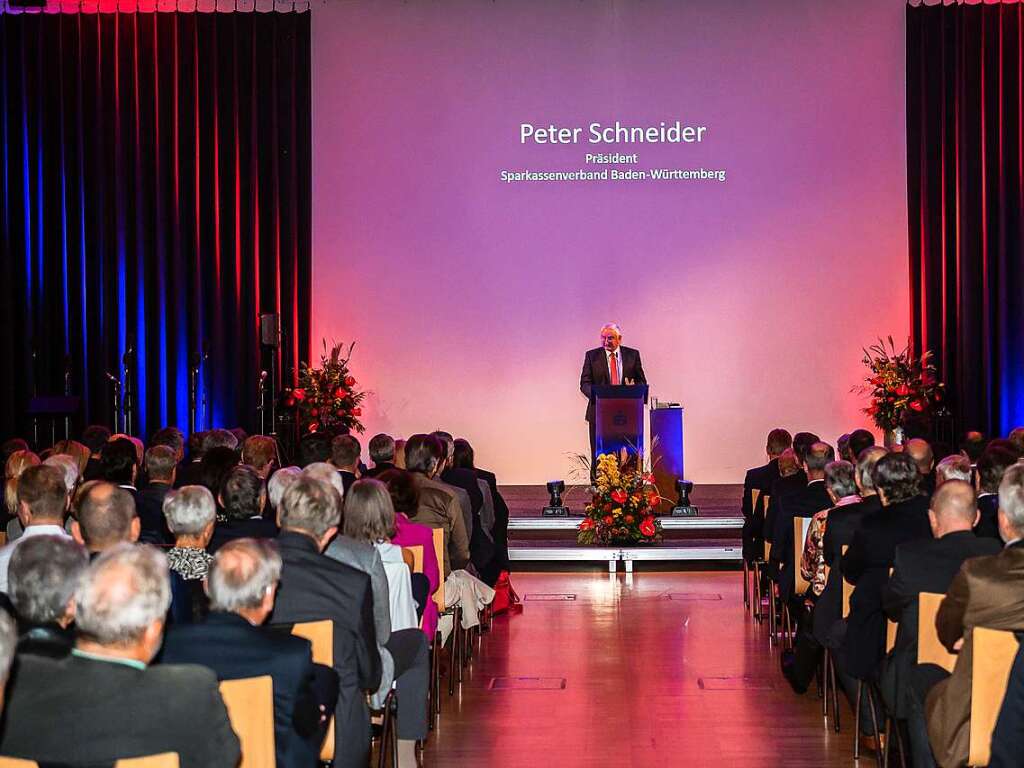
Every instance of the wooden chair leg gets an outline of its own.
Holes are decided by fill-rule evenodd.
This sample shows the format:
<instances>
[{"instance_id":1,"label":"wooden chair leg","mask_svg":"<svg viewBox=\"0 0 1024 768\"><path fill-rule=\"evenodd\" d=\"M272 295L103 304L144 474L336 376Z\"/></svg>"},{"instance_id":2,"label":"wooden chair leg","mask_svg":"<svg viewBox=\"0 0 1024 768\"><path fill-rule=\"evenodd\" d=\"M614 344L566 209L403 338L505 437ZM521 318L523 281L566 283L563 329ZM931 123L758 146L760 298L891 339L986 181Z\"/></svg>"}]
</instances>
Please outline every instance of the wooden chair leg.
<instances>
[{"instance_id":1,"label":"wooden chair leg","mask_svg":"<svg viewBox=\"0 0 1024 768\"><path fill-rule=\"evenodd\" d=\"M827 648L823 650L822 659L822 663L820 677L821 680L820 693L822 700L822 711L827 725L827 721L829 710L829 688L828 667L830 660L830 654Z\"/></svg>"},{"instance_id":2,"label":"wooden chair leg","mask_svg":"<svg viewBox=\"0 0 1024 768\"><path fill-rule=\"evenodd\" d=\"M835 660L830 653L829 660L829 667L828 672L831 678L832 702L834 729L836 733L840 733L841 729L840 724L840 705L837 680L836 677Z\"/></svg>"},{"instance_id":3,"label":"wooden chair leg","mask_svg":"<svg viewBox=\"0 0 1024 768\"><path fill-rule=\"evenodd\" d=\"M751 610L752 616L756 622L762 622L762 605L763 591L761 585L761 572L759 563L756 559L752 565L752 587Z\"/></svg>"},{"instance_id":4,"label":"wooden chair leg","mask_svg":"<svg viewBox=\"0 0 1024 768\"><path fill-rule=\"evenodd\" d=\"M855 704L854 739L854 760L859 760L860 744L860 707L863 685L862 681L858 681L855 699Z\"/></svg>"},{"instance_id":5,"label":"wooden chair leg","mask_svg":"<svg viewBox=\"0 0 1024 768\"><path fill-rule=\"evenodd\" d=\"M874 698L871 683L866 684L867 700L870 711L873 730L874 734L876 761L877 765L882 768L883 764L882 743L882 738L878 725Z\"/></svg>"},{"instance_id":6,"label":"wooden chair leg","mask_svg":"<svg viewBox=\"0 0 1024 768\"><path fill-rule=\"evenodd\" d=\"M459 661L458 651L459 629L459 612L457 607L453 613L453 620L454 622L450 640L449 667L449 696L453 696L454 694L456 676L461 668Z\"/></svg>"},{"instance_id":7,"label":"wooden chair leg","mask_svg":"<svg viewBox=\"0 0 1024 768\"><path fill-rule=\"evenodd\" d=\"M774 584L769 580L768 584L769 602L769 644L773 645L776 639L776 625L777 621L776 610L776 601L775 597Z\"/></svg>"}]
</instances>

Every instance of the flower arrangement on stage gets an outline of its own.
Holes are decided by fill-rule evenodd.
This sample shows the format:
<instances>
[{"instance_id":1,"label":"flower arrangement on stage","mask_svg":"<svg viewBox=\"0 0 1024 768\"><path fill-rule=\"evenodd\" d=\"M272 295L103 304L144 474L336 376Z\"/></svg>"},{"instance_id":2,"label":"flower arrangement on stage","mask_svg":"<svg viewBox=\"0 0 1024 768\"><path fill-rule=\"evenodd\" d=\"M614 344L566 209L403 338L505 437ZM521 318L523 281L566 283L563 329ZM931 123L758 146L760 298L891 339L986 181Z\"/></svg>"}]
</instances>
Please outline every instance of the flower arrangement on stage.
<instances>
[{"instance_id":1,"label":"flower arrangement on stage","mask_svg":"<svg viewBox=\"0 0 1024 768\"><path fill-rule=\"evenodd\" d=\"M865 378L865 383L854 388L858 393L870 395L871 403L863 411L871 417L878 428L891 433L902 429L908 419L925 420L943 403L945 396L943 384L937 381L936 370L931 361L932 354L928 350L918 358L911 354L909 344L898 352L890 335L887 343L882 340L864 350L863 364L871 371Z\"/></svg>"},{"instance_id":2,"label":"flower arrangement on stage","mask_svg":"<svg viewBox=\"0 0 1024 768\"><path fill-rule=\"evenodd\" d=\"M631 468L630 463L621 466L619 457L614 454L603 454L598 456L591 501L585 506L584 517L578 527L578 543L584 545L621 545L659 542L662 537L661 525L655 511L660 501L652 474Z\"/></svg>"},{"instance_id":3,"label":"flower arrangement on stage","mask_svg":"<svg viewBox=\"0 0 1024 768\"><path fill-rule=\"evenodd\" d=\"M350 373L349 365L354 341L345 352L343 343L335 343L329 350L324 339L324 350L319 367L315 368L306 363L301 363L297 386L286 397L285 406L297 408L299 425L302 434L321 432L333 435L353 431L362 433L364 428L360 420L362 414L360 406L366 394L355 388L356 380Z\"/></svg>"}]
</instances>

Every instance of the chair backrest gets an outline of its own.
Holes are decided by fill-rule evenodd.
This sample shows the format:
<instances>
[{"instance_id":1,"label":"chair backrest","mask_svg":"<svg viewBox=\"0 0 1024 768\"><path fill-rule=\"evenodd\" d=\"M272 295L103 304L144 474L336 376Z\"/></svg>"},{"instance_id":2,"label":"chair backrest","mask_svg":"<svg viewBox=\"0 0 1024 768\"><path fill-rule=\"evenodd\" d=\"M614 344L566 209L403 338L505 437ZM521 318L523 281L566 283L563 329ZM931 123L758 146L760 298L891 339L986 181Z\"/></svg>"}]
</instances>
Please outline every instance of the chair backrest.
<instances>
[{"instance_id":1,"label":"chair backrest","mask_svg":"<svg viewBox=\"0 0 1024 768\"><path fill-rule=\"evenodd\" d=\"M410 573L412 573L415 565L415 560L413 554L403 547L402 550L402 554L403 560L405 564L409 569Z\"/></svg>"},{"instance_id":2,"label":"chair backrest","mask_svg":"<svg viewBox=\"0 0 1024 768\"><path fill-rule=\"evenodd\" d=\"M445 543L444 542L444 530L436 527L433 531L433 540L435 555L437 559L438 567L442 569L440 583L438 588L433 597L439 611L445 611L445 588L443 568Z\"/></svg>"},{"instance_id":3,"label":"chair backrest","mask_svg":"<svg viewBox=\"0 0 1024 768\"><path fill-rule=\"evenodd\" d=\"M269 675L257 677L222 681L219 686L232 727L239 739L241 747L241 760L239 768L274 768L276 763L274 733L273 692L272 679Z\"/></svg>"},{"instance_id":4,"label":"chair backrest","mask_svg":"<svg viewBox=\"0 0 1024 768\"><path fill-rule=\"evenodd\" d=\"M886 645L886 653L891 652L895 646L898 628L898 623L891 620L887 620Z\"/></svg>"},{"instance_id":5,"label":"chair backrest","mask_svg":"<svg viewBox=\"0 0 1024 768\"><path fill-rule=\"evenodd\" d=\"M754 488L756 489L751 489L751 511L756 513L759 497L762 490Z\"/></svg>"},{"instance_id":6,"label":"chair backrest","mask_svg":"<svg viewBox=\"0 0 1024 768\"><path fill-rule=\"evenodd\" d=\"M311 641L313 662L324 666L333 667L333 623L330 619L321 621L302 622L294 624L292 628L292 634ZM333 762L335 749L335 723L332 715L321 750L320 759L325 762Z\"/></svg>"},{"instance_id":7,"label":"chair backrest","mask_svg":"<svg viewBox=\"0 0 1024 768\"><path fill-rule=\"evenodd\" d=\"M918 649L917 664L923 664L928 663L938 665L948 672L952 673L957 658L955 654L949 653L939 640L936 627L936 616L940 605L945 596L941 594L924 592L919 594L918 635Z\"/></svg>"},{"instance_id":8,"label":"chair backrest","mask_svg":"<svg viewBox=\"0 0 1024 768\"><path fill-rule=\"evenodd\" d=\"M413 562L410 566L410 573L424 573L424 550L423 545L412 545L414 546L403 547L403 558L406 552L410 554Z\"/></svg>"},{"instance_id":9,"label":"chair backrest","mask_svg":"<svg viewBox=\"0 0 1024 768\"><path fill-rule=\"evenodd\" d=\"M179 768L179 758L178 754L172 752L142 757L121 759L117 761L114 768Z\"/></svg>"},{"instance_id":10,"label":"chair backrest","mask_svg":"<svg viewBox=\"0 0 1024 768\"><path fill-rule=\"evenodd\" d=\"M38 764L34 761L10 757L0 757L0 768L38 768Z\"/></svg>"},{"instance_id":11,"label":"chair backrest","mask_svg":"<svg viewBox=\"0 0 1024 768\"><path fill-rule=\"evenodd\" d=\"M972 766L987 766L989 761L992 735L1006 691L1012 665L1019 649L1019 644L1013 632L977 627L973 629L973 661L971 691L970 743L968 764Z\"/></svg>"},{"instance_id":12,"label":"chair backrest","mask_svg":"<svg viewBox=\"0 0 1024 768\"><path fill-rule=\"evenodd\" d=\"M850 600L855 586L844 578L842 579L842 618L848 618L850 611ZM841 554L845 555L848 549L848 545L843 545L841 549Z\"/></svg>"},{"instance_id":13,"label":"chair backrest","mask_svg":"<svg viewBox=\"0 0 1024 768\"><path fill-rule=\"evenodd\" d=\"M795 517L793 520L793 554L795 567L794 570L794 595L801 595L805 593L811 584L803 577L800 565L802 558L806 537L807 531L811 522L811 518Z\"/></svg>"}]
</instances>

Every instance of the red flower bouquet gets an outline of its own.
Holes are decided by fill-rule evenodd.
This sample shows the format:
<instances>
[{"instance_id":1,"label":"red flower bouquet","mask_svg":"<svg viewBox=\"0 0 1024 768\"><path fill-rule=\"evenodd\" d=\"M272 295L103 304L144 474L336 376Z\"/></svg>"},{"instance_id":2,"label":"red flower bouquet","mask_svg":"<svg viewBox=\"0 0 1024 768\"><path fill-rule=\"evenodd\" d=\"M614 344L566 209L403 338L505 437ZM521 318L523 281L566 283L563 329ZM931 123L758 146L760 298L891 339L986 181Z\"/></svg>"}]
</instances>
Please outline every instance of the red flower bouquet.
<instances>
[{"instance_id":1,"label":"red flower bouquet","mask_svg":"<svg viewBox=\"0 0 1024 768\"><path fill-rule=\"evenodd\" d=\"M363 432L364 428L359 418L362 414L360 405L366 394L355 388L356 380L349 372L349 363L354 343L344 350L344 344L336 343L329 350L324 339L324 350L319 367L315 368L304 362L300 364L298 385L285 400L286 405L297 407L299 425L303 434L316 433L338 434L348 431Z\"/></svg>"},{"instance_id":2,"label":"red flower bouquet","mask_svg":"<svg viewBox=\"0 0 1024 768\"><path fill-rule=\"evenodd\" d=\"M661 499L650 475L635 471L621 469L618 457L612 454L598 456L591 501L585 506L584 519L579 523L577 539L580 545L626 545L658 542L662 539L661 524L654 511Z\"/></svg>"}]
</instances>

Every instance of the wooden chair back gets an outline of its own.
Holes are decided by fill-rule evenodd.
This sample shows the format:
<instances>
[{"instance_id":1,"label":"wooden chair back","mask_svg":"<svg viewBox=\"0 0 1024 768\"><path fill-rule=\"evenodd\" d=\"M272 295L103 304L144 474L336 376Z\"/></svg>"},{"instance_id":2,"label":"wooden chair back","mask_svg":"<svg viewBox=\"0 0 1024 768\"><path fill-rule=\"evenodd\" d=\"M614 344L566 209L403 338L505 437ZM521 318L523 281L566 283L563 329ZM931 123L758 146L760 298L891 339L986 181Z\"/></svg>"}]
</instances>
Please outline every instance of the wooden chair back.
<instances>
[{"instance_id":1,"label":"wooden chair back","mask_svg":"<svg viewBox=\"0 0 1024 768\"><path fill-rule=\"evenodd\" d=\"M410 574L414 572L415 559L410 551L403 547L402 552L403 561L408 568L410 572Z\"/></svg>"},{"instance_id":2,"label":"wooden chair back","mask_svg":"<svg viewBox=\"0 0 1024 768\"><path fill-rule=\"evenodd\" d=\"M38 768L38 763L32 760L9 757L0 757L0 768Z\"/></svg>"},{"instance_id":3,"label":"wooden chair back","mask_svg":"<svg viewBox=\"0 0 1024 768\"><path fill-rule=\"evenodd\" d=\"M887 654L892 651L895 646L898 628L898 623L891 620L887 620L886 645L886 652Z\"/></svg>"},{"instance_id":4,"label":"wooden chair back","mask_svg":"<svg viewBox=\"0 0 1024 768\"><path fill-rule=\"evenodd\" d=\"M296 623L292 629L292 634L309 640L312 647L312 658L314 663L326 666L333 667L333 622L329 620ZM329 724L324 742L321 748L320 759L325 762L333 762L334 756L335 730L334 718L332 717Z\"/></svg>"},{"instance_id":5,"label":"wooden chair back","mask_svg":"<svg viewBox=\"0 0 1024 768\"><path fill-rule=\"evenodd\" d=\"M179 768L179 755L172 752L143 757L127 758L116 761L114 768ZM38 768L38 763L32 760L8 757L0 757L0 768Z\"/></svg>"},{"instance_id":6,"label":"wooden chair back","mask_svg":"<svg viewBox=\"0 0 1024 768\"><path fill-rule=\"evenodd\" d=\"M1013 632L977 627L973 630L972 690L970 728L969 766L987 766L989 762L992 735L1006 691L1012 665L1019 650L1019 644Z\"/></svg>"},{"instance_id":7,"label":"wooden chair back","mask_svg":"<svg viewBox=\"0 0 1024 768\"><path fill-rule=\"evenodd\" d=\"M924 592L919 594L918 635L918 649L917 664L923 664L928 663L938 665L948 672L952 673L957 658L955 654L949 653L939 640L936 627L936 616L940 605L945 596L941 594Z\"/></svg>"},{"instance_id":8,"label":"wooden chair back","mask_svg":"<svg viewBox=\"0 0 1024 768\"><path fill-rule=\"evenodd\" d=\"M795 517L793 520L793 554L795 567L794 570L794 595L803 595L811 585L802 575L800 565L807 533L811 518Z\"/></svg>"},{"instance_id":9,"label":"wooden chair back","mask_svg":"<svg viewBox=\"0 0 1024 768\"><path fill-rule=\"evenodd\" d=\"M407 551L412 558L412 563L410 566L410 573L424 573L424 550L423 545L414 545L407 547L403 547L403 556L404 558Z\"/></svg>"},{"instance_id":10,"label":"wooden chair back","mask_svg":"<svg viewBox=\"0 0 1024 768\"><path fill-rule=\"evenodd\" d=\"M760 489L751 489L751 509L752 513L757 511L757 507L758 501L761 493Z\"/></svg>"},{"instance_id":11,"label":"wooden chair back","mask_svg":"<svg viewBox=\"0 0 1024 768\"><path fill-rule=\"evenodd\" d=\"M445 546L444 537L444 530L436 527L433 531L433 541L435 554L439 568L441 571L441 577L439 586L433 597L439 611L443 612L445 609L445 588L443 567Z\"/></svg>"},{"instance_id":12,"label":"wooden chair back","mask_svg":"<svg viewBox=\"0 0 1024 768\"><path fill-rule=\"evenodd\" d=\"M241 761L238 768L276 768L274 732L273 692L272 678L267 675L257 677L222 681L219 687L232 727L239 739L241 747Z\"/></svg>"}]
</instances>

